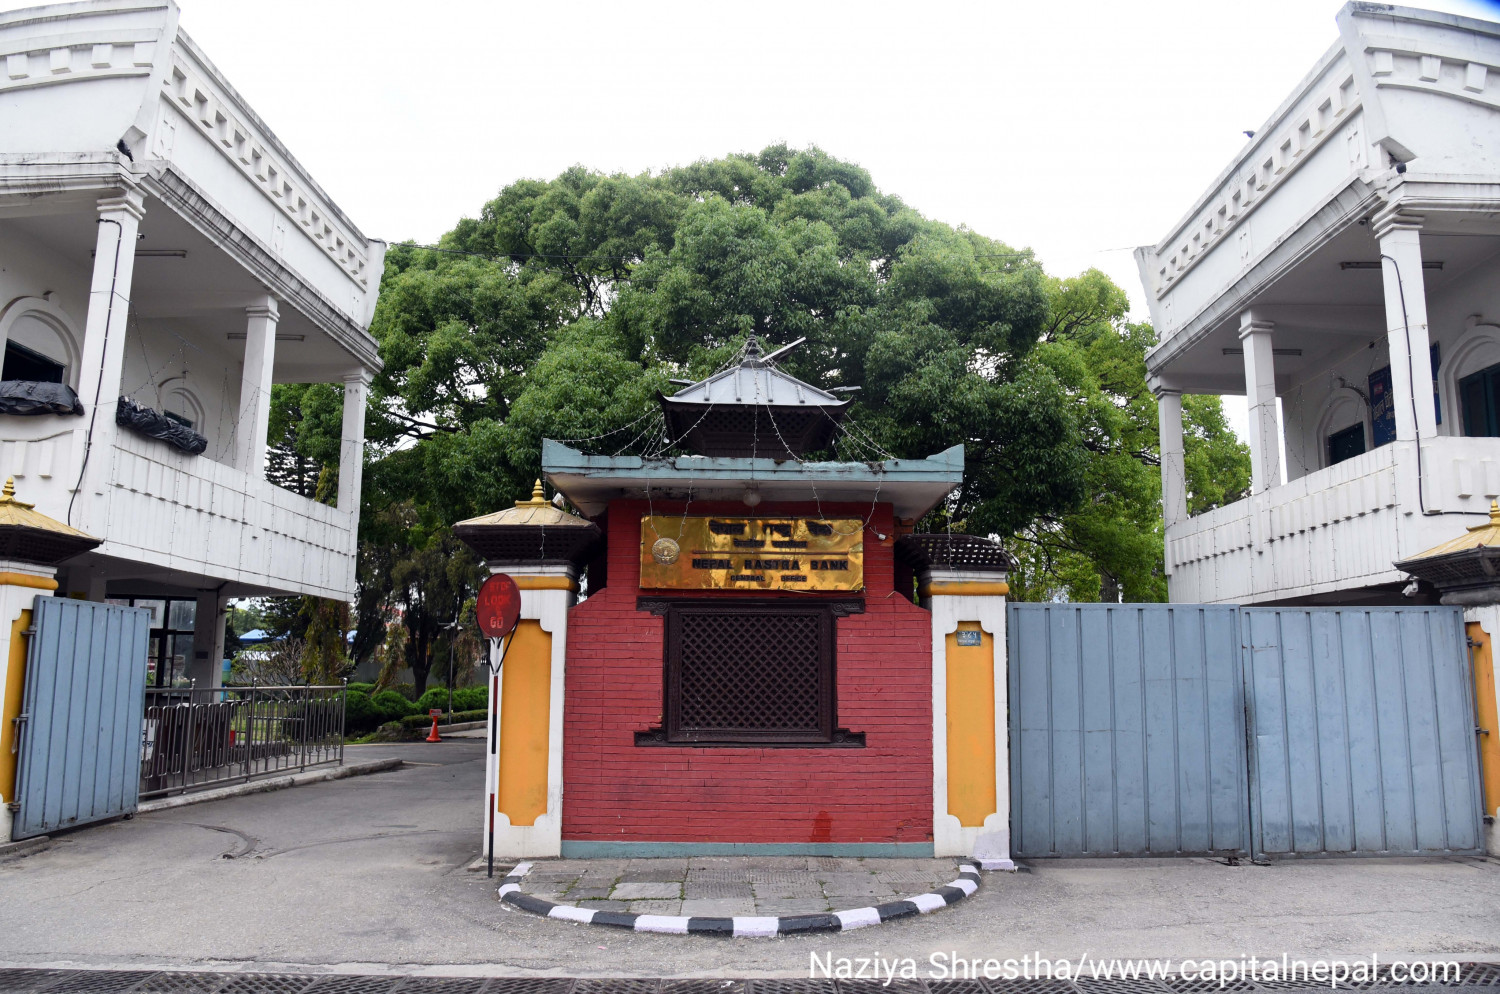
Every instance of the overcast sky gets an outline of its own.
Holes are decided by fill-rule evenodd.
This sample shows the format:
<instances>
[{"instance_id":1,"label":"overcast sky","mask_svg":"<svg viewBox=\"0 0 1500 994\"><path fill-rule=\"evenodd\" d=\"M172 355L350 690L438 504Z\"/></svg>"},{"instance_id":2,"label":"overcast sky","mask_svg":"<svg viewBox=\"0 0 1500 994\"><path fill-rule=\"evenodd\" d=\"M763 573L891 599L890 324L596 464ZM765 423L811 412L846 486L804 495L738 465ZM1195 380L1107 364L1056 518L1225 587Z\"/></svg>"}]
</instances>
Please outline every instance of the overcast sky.
<instances>
[{"instance_id":1,"label":"overcast sky","mask_svg":"<svg viewBox=\"0 0 1500 994\"><path fill-rule=\"evenodd\" d=\"M548 178L575 163L606 172L652 170L781 142L820 147L869 169L877 184L926 215L1037 251L1048 271L1066 276L1097 265L1129 293L1136 316L1146 315L1130 247L1161 238L1316 61L1336 41L1333 0L989 2L778 2L510 2L502 0L181 0L185 29L350 217L371 237L430 242L517 178ZM1500 0L1427 0L1423 6L1500 21ZM0 0L0 10L32 5L20 0Z\"/></svg>"}]
</instances>

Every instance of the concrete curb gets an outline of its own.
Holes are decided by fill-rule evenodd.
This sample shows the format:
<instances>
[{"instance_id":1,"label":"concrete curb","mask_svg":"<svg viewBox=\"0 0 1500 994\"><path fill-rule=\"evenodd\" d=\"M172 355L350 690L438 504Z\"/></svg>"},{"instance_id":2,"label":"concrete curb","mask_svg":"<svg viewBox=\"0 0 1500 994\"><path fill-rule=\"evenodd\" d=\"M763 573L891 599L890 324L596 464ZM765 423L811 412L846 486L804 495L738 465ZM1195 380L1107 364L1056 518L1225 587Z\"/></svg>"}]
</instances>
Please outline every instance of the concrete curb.
<instances>
[{"instance_id":1,"label":"concrete curb","mask_svg":"<svg viewBox=\"0 0 1500 994\"><path fill-rule=\"evenodd\" d=\"M627 929L634 931L670 934L703 934L730 937L775 937L779 935L853 930L919 914L925 914L956 903L979 890L980 869L974 860L960 860L958 879L932 892L880 905L834 912L772 916L702 917L655 915L600 911L557 904L523 893L519 883L534 866L529 862L520 863L502 881L498 891L501 901L524 911L555 919Z\"/></svg>"},{"instance_id":2,"label":"concrete curb","mask_svg":"<svg viewBox=\"0 0 1500 994\"><path fill-rule=\"evenodd\" d=\"M48 848L51 842L50 837L46 835L42 835L18 841L8 841L0 842L0 858L27 855Z\"/></svg>"},{"instance_id":3,"label":"concrete curb","mask_svg":"<svg viewBox=\"0 0 1500 994\"><path fill-rule=\"evenodd\" d=\"M382 759L348 764L323 770L311 770L289 775L244 782L225 787L165 797L142 802L136 812L143 814L228 798L285 789L310 783L330 781L387 771L402 766L403 760L399 758Z\"/></svg>"}]
</instances>

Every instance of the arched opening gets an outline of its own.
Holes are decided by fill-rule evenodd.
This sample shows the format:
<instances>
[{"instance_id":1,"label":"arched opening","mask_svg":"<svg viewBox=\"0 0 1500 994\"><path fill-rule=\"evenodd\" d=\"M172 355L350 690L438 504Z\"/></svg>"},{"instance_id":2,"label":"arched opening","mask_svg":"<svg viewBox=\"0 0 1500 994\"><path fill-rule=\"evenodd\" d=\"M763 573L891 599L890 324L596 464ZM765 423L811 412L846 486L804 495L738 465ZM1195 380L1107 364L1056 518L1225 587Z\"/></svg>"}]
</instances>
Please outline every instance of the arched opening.
<instances>
[{"instance_id":1,"label":"arched opening","mask_svg":"<svg viewBox=\"0 0 1500 994\"><path fill-rule=\"evenodd\" d=\"M3 366L0 370L0 379L59 383L77 389L79 354L77 339L65 314L50 301L43 298L20 298L12 303L0 318L0 340L3 344Z\"/></svg>"},{"instance_id":2,"label":"arched opening","mask_svg":"<svg viewBox=\"0 0 1500 994\"><path fill-rule=\"evenodd\" d=\"M165 416L178 423L202 433L204 426L204 411L201 403L193 392L183 384L178 383L164 387L161 392L162 410Z\"/></svg>"},{"instance_id":3,"label":"arched opening","mask_svg":"<svg viewBox=\"0 0 1500 994\"><path fill-rule=\"evenodd\" d=\"M1474 437L1500 435L1500 325L1482 323L1477 316L1469 318L1467 330L1454 344L1439 371L1440 393L1445 403L1444 419L1450 434Z\"/></svg>"},{"instance_id":4,"label":"arched opening","mask_svg":"<svg viewBox=\"0 0 1500 994\"><path fill-rule=\"evenodd\" d=\"M1318 423L1318 435L1322 464L1325 468L1362 454L1369 449L1368 405L1359 393L1347 387L1335 390L1327 402Z\"/></svg>"}]
</instances>

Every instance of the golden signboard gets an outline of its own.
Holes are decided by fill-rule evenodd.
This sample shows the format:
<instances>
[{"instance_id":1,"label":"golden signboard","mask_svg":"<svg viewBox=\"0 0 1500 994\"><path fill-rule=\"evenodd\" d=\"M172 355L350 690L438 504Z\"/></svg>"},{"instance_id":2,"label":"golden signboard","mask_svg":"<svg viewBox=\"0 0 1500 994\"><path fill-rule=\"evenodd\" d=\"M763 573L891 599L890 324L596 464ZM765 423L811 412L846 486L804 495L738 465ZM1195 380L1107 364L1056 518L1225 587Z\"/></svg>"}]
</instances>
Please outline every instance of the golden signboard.
<instances>
[{"instance_id":1,"label":"golden signboard","mask_svg":"<svg viewBox=\"0 0 1500 994\"><path fill-rule=\"evenodd\" d=\"M644 589L712 589L766 591L857 591L863 589L863 523L860 519L705 517L643 516L640 587Z\"/></svg>"}]
</instances>

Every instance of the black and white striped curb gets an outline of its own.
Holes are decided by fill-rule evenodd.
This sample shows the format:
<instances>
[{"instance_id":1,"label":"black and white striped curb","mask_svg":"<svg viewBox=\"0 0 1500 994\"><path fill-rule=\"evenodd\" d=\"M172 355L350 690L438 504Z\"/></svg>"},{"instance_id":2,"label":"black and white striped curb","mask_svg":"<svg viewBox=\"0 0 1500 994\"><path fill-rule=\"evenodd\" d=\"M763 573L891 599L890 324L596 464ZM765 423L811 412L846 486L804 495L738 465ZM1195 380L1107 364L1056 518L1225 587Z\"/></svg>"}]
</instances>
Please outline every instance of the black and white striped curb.
<instances>
[{"instance_id":1,"label":"black and white striped curb","mask_svg":"<svg viewBox=\"0 0 1500 994\"><path fill-rule=\"evenodd\" d=\"M519 863L502 881L498 891L500 900L526 912L561 920L609 926L641 932L673 934L706 934L737 937L772 937L785 934L846 931L875 925L891 920L929 913L956 903L979 889L979 867L975 862L965 861L960 864L958 879L932 892L879 905L834 912L759 917L755 916L713 917L656 915L592 910L550 902L522 892L520 883L534 865L528 862Z\"/></svg>"}]
</instances>

